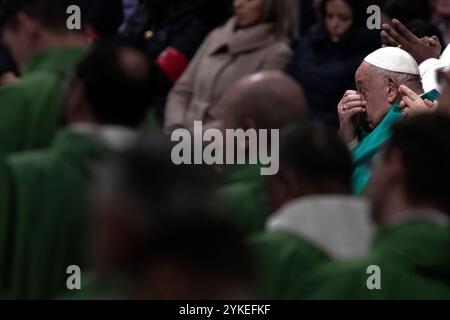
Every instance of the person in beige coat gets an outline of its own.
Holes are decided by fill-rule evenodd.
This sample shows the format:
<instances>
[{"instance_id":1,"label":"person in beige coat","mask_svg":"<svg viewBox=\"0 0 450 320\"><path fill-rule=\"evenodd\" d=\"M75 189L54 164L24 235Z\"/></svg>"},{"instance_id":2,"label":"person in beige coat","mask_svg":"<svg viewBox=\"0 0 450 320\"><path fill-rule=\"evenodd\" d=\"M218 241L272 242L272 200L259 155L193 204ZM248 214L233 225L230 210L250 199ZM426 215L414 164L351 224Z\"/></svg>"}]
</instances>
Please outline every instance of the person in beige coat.
<instances>
[{"instance_id":1,"label":"person in beige coat","mask_svg":"<svg viewBox=\"0 0 450 320\"><path fill-rule=\"evenodd\" d=\"M292 57L292 52L289 46L289 36L296 36L298 28L297 10L298 0L234 0L235 15L225 25L212 31L200 48L188 68L176 84L169 95L166 107L165 128L169 132L181 127L192 129L195 121L202 121L204 128L219 128L222 116L222 109L219 102L224 92L240 79L245 76L264 70L283 70Z\"/></svg>"}]
</instances>

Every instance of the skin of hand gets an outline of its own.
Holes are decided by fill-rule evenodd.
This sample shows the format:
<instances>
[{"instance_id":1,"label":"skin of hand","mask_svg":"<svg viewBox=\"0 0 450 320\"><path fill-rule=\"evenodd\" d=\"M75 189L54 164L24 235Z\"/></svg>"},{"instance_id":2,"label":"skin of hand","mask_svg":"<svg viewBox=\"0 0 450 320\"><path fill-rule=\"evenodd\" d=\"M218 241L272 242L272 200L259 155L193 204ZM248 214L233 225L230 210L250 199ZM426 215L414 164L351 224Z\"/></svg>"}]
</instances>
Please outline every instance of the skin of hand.
<instances>
[{"instance_id":1,"label":"skin of hand","mask_svg":"<svg viewBox=\"0 0 450 320\"><path fill-rule=\"evenodd\" d=\"M337 108L340 122L340 134L344 141L348 144L353 141L356 137L356 132L360 116L366 112L365 107L367 103L362 95L360 95L357 91L351 90L347 90L342 99L339 103Z\"/></svg>"},{"instance_id":2,"label":"skin of hand","mask_svg":"<svg viewBox=\"0 0 450 320\"><path fill-rule=\"evenodd\" d=\"M382 28L381 37L383 45L395 46L399 46L413 56L417 62L419 64L431 58L439 58L442 50L442 46L436 36L427 37L420 39L417 37L400 22L396 19L393 19L391 25L387 24L383 24Z\"/></svg>"},{"instance_id":3,"label":"skin of hand","mask_svg":"<svg viewBox=\"0 0 450 320\"><path fill-rule=\"evenodd\" d=\"M10 84L16 81L17 79L16 75L14 73L10 72L6 72L0 76L0 87L3 86Z\"/></svg>"},{"instance_id":4,"label":"skin of hand","mask_svg":"<svg viewBox=\"0 0 450 320\"><path fill-rule=\"evenodd\" d=\"M402 100L400 104L403 110L403 114L404 118L408 118L415 115L426 112L434 112L438 106L438 102L433 102L426 99L423 99L413 91L406 86L403 85L398 88L400 92L403 96Z\"/></svg>"}]
</instances>

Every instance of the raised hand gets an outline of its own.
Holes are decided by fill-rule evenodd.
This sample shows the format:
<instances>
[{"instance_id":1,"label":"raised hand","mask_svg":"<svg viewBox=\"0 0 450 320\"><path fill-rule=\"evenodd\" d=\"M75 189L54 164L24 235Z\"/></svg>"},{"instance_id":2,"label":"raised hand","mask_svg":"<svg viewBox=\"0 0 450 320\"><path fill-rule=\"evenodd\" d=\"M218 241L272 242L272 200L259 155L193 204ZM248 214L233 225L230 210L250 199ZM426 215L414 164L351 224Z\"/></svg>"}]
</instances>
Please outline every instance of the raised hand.
<instances>
[{"instance_id":1,"label":"raised hand","mask_svg":"<svg viewBox=\"0 0 450 320\"><path fill-rule=\"evenodd\" d=\"M356 137L356 132L360 116L360 115L365 113L366 111L365 107L367 103L362 95L356 91L352 90L347 90L338 105L338 112L340 123L340 134L343 139L346 143L352 142Z\"/></svg>"},{"instance_id":2,"label":"raised hand","mask_svg":"<svg viewBox=\"0 0 450 320\"><path fill-rule=\"evenodd\" d=\"M431 112L435 111L438 106L438 102L433 102L426 99L423 99L417 94L405 85L401 85L399 89L400 92L403 96L402 100L400 104L403 110L403 114L405 118L410 117L414 115L426 112Z\"/></svg>"},{"instance_id":3,"label":"raised hand","mask_svg":"<svg viewBox=\"0 0 450 320\"><path fill-rule=\"evenodd\" d=\"M392 25L387 24L383 24L381 35L383 45L396 46L401 46L401 48L411 54L417 62L419 64L431 58L439 58L442 50L441 44L436 36L427 37L420 39L417 37L400 22L396 19L392 19Z\"/></svg>"}]
</instances>

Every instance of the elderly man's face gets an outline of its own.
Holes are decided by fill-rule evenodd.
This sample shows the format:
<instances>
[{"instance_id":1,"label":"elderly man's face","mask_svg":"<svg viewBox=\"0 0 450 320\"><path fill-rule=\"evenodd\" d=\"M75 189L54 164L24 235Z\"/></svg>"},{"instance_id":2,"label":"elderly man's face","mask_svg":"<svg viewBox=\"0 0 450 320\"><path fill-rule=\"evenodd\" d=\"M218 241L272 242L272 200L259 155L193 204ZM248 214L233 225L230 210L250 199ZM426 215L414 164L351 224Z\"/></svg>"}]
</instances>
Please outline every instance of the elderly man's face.
<instances>
[{"instance_id":1,"label":"elderly man's face","mask_svg":"<svg viewBox=\"0 0 450 320\"><path fill-rule=\"evenodd\" d=\"M391 104L388 97L389 91L389 81L381 76L377 75L374 67L364 61L363 63L359 68L356 73L355 79L358 91L364 98L367 102L366 109L366 113L363 117L362 120L367 122L367 125L373 130L382 120L389 110Z\"/></svg>"}]
</instances>

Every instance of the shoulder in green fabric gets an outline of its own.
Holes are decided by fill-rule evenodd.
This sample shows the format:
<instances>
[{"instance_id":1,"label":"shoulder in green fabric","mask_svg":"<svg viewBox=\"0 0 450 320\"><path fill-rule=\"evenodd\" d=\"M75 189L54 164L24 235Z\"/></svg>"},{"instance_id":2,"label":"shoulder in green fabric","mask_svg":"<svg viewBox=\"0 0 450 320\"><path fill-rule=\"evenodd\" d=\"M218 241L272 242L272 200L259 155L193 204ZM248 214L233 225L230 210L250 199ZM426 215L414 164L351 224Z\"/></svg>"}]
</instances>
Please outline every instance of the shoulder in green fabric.
<instances>
[{"instance_id":1,"label":"shoulder in green fabric","mask_svg":"<svg viewBox=\"0 0 450 320\"><path fill-rule=\"evenodd\" d=\"M391 129L394 124L403 119L402 110L399 104L396 104L391 107L388 113L377 127L371 133L367 133L360 129L359 129L361 140L360 142L353 152L354 172L352 180L354 194L359 195L364 193L371 177L371 164L372 160L378 153L381 148L389 139L391 135ZM437 100L439 96L439 91L433 90L422 96L422 97L431 101Z\"/></svg>"},{"instance_id":2,"label":"shoulder in green fabric","mask_svg":"<svg viewBox=\"0 0 450 320\"><path fill-rule=\"evenodd\" d=\"M267 215L266 210L265 199L263 189L263 179L260 174L260 167L256 165L238 165L226 170L223 176L224 183L220 193L226 205L225 212L226 216L230 221L238 226L244 233L249 234L262 231L264 227Z\"/></svg>"},{"instance_id":3,"label":"shoulder in green fabric","mask_svg":"<svg viewBox=\"0 0 450 320\"><path fill-rule=\"evenodd\" d=\"M306 280L297 281L289 293L289 298L328 299L450 299L450 232L448 228L425 222L410 222L381 230L374 243L371 253L366 258L345 262L333 262L320 267L312 272ZM376 266L380 268L380 290L370 290L367 285L367 281L374 271L368 272L369 266ZM303 295L294 295L300 291Z\"/></svg>"},{"instance_id":4,"label":"shoulder in green fabric","mask_svg":"<svg viewBox=\"0 0 450 320\"><path fill-rule=\"evenodd\" d=\"M0 88L0 153L8 154L20 151L45 147L49 145L57 128L61 125L61 96L66 77L85 52L85 48L62 48L60 49L52 49L36 55L32 57L26 67L20 80L14 84Z\"/></svg>"},{"instance_id":5,"label":"shoulder in green fabric","mask_svg":"<svg viewBox=\"0 0 450 320\"><path fill-rule=\"evenodd\" d=\"M6 239L4 244L0 244L2 261L9 261L9 269L4 270L8 282L3 282L0 291L8 292L11 298L37 299L52 298L66 290L67 267L71 265L85 266L86 249L85 245L86 233L87 194L90 178L90 168L94 161L106 153L106 148L85 136L64 130L58 133L51 148L15 155L8 158L7 164L14 192L9 200L14 205L11 212L0 212L0 221L9 220L4 222L9 226L7 235L0 239Z\"/></svg>"},{"instance_id":6,"label":"shoulder in green fabric","mask_svg":"<svg viewBox=\"0 0 450 320\"><path fill-rule=\"evenodd\" d=\"M259 272L258 275L259 291L262 298L269 299L277 299L284 298L287 294L290 287L293 282L297 282L306 277L310 271L331 260L324 252L316 247L306 240L292 233L283 231L270 231L249 237L248 244L256 259L256 263Z\"/></svg>"}]
</instances>

